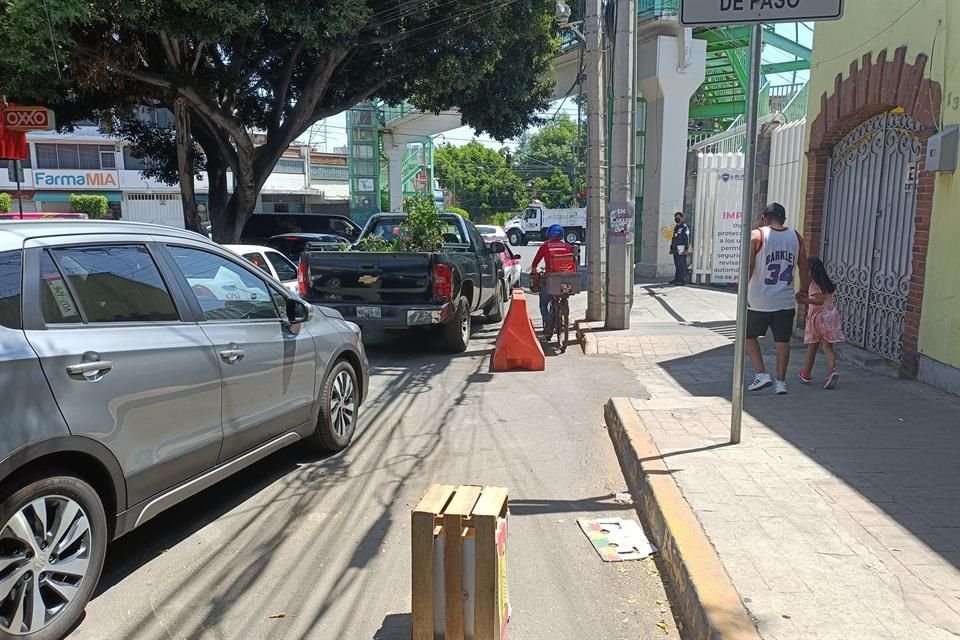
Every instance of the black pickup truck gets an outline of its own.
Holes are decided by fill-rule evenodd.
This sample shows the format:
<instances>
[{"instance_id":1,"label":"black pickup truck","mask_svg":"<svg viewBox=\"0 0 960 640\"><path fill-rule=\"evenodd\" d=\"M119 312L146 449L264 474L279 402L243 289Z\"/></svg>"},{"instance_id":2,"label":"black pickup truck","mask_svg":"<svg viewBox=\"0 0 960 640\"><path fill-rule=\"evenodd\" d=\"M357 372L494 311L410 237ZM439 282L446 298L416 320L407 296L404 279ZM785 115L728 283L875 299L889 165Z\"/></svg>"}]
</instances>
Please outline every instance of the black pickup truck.
<instances>
[{"instance_id":1,"label":"black pickup truck","mask_svg":"<svg viewBox=\"0 0 960 640\"><path fill-rule=\"evenodd\" d=\"M396 331L419 327L433 327L441 346L455 352L466 351L470 339L471 315L481 311L491 322L502 320L508 290L499 253L504 249L499 243L486 244L473 224L457 215L441 216L445 225L443 251L432 253L344 251L338 252L305 250L301 255L299 269L299 292L305 300L337 310L347 319L358 324L366 331ZM392 240L399 233L404 214L377 214L369 220L360 237Z\"/></svg>"}]
</instances>

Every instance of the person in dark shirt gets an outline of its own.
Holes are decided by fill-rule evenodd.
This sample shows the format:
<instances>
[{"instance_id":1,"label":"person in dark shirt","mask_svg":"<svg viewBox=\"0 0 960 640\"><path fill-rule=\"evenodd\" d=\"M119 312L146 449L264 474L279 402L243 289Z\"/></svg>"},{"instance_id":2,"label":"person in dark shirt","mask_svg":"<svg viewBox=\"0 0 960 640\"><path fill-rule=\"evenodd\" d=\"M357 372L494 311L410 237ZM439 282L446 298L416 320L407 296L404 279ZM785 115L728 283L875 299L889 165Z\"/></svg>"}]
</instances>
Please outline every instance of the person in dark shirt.
<instances>
[{"instance_id":1,"label":"person in dark shirt","mask_svg":"<svg viewBox=\"0 0 960 640\"><path fill-rule=\"evenodd\" d=\"M684 216L682 212L675 213L675 226L670 247L670 254L674 256L675 271L675 275L671 283L677 285L685 285L687 276L687 261L686 256L689 255L691 248L691 235L689 227L684 221Z\"/></svg>"}]
</instances>

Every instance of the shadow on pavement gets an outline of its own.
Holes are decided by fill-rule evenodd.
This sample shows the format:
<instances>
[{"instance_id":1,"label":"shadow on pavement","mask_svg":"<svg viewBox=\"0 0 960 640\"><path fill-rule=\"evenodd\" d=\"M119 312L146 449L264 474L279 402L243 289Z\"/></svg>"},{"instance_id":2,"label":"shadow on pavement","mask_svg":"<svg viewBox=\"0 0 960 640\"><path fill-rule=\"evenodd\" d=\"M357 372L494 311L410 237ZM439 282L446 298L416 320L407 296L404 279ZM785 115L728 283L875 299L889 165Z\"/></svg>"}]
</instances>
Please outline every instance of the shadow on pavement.
<instances>
[{"instance_id":1,"label":"shadow on pavement","mask_svg":"<svg viewBox=\"0 0 960 640\"><path fill-rule=\"evenodd\" d=\"M548 514L602 512L622 510L629 511L634 509L634 505L630 503L618 503L614 501L614 495L607 495L577 500L510 500L510 514L516 516L526 516Z\"/></svg>"},{"instance_id":2,"label":"shadow on pavement","mask_svg":"<svg viewBox=\"0 0 960 640\"><path fill-rule=\"evenodd\" d=\"M360 412L360 428L348 450L320 460L306 456L300 447L292 446L252 466L162 514L112 545L97 597L109 591L142 566L224 517L236 537L219 540L224 534L215 532L213 539L229 547L200 555L190 569L190 579L149 596L151 607L132 626L127 640L159 640L171 637L196 638L215 628L228 616L241 619L245 629L263 621L265 606L279 606L298 593L316 593L320 580L333 581L319 605L297 613L298 624L307 623L304 633L284 633L284 638L348 638L349 628L337 629L326 617L334 605L351 610L361 606L366 585L377 578L369 571L359 571L376 558L390 529L397 525L391 508L422 474L427 462L445 440L453 412L465 403L469 385L484 381L486 358L478 358L455 388L443 388L451 400L412 437L399 429L407 412L419 396L434 388L436 379L459 359L491 351L483 338L496 330L495 325L477 326L474 337L479 339L466 354L445 354L410 343L371 350L371 374L379 377L378 384ZM356 543L349 556L348 569L333 575L316 576L300 554L290 552L286 544L315 506L349 480L355 503L347 505L336 526L321 527L310 544L318 549L342 548L344 532ZM269 594L262 606L253 607L242 597L250 594L259 577L269 570L284 576L285 586L281 593ZM186 593L203 593L203 600L195 603L192 615L181 616L165 624L157 620L156 611L180 609ZM388 616L375 638L409 637L409 616ZM271 491L268 502L245 504L262 491ZM371 524L366 517L372 510L379 514ZM390 476L388 482L374 476L385 472ZM402 451L385 457L381 452ZM344 599L358 599L345 606Z\"/></svg>"},{"instance_id":3,"label":"shadow on pavement","mask_svg":"<svg viewBox=\"0 0 960 640\"><path fill-rule=\"evenodd\" d=\"M409 640L412 634L412 619L410 614L405 613L403 614L390 614L386 616L380 628L373 637L373 640Z\"/></svg>"},{"instance_id":4,"label":"shadow on pavement","mask_svg":"<svg viewBox=\"0 0 960 640\"><path fill-rule=\"evenodd\" d=\"M777 396L768 390L752 394L746 390L745 412L777 434L875 506L936 553L960 568L960 465L958 461L960 399L917 382L892 378L852 367L844 368L838 390L823 391L819 374L824 368L822 352L819 356L816 371L819 384L801 385L797 375L805 348L794 341L788 373L789 395ZM693 396L731 397L731 373L734 344L693 355L660 362L662 369ZM761 340L768 372L774 370L775 360L770 340ZM677 451L665 456L679 456L690 451ZM704 447L708 449L725 447L726 443ZM747 361L748 381L753 371Z\"/></svg>"}]
</instances>

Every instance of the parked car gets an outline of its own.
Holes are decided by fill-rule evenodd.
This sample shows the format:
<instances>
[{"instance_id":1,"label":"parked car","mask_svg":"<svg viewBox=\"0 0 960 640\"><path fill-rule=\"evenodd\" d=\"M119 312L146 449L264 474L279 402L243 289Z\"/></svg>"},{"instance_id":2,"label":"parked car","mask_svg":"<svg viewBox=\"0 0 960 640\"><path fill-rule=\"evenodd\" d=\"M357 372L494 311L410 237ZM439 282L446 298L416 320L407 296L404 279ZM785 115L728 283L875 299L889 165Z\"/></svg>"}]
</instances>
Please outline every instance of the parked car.
<instances>
[{"instance_id":1,"label":"parked car","mask_svg":"<svg viewBox=\"0 0 960 640\"><path fill-rule=\"evenodd\" d=\"M345 215L309 213L253 213L245 224L241 234L240 242L244 244L265 245L270 238L280 235L306 233L339 236L353 243L359 236L362 228Z\"/></svg>"},{"instance_id":2,"label":"parked car","mask_svg":"<svg viewBox=\"0 0 960 640\"><path fill-rule=\"evenodd\" d=\"M297 293L297 266L280 252L272 248L253 245L223 245L228 249L241 256L285 286L291 292Z\"/></svg>"},{"instance_id":3,"label":"parked car","mask_svg":"<svg viewBox=\"0 0 960 640\"><path fill-rule=\"evenodd\" d=\"M500 242L500 246L505 250L498 254L503 265L506 288L511 289L520 286L521 274L522 269L520 256L514 253L507 243ZM488 246L497 241L487 241Z\"/></svg>"},{"instance_id":4,"label":"parked car","mask_svg":"<svg viewBox=\"0 0 960 640\"><path fill-rule=\"evenodd\" d=\"M315 250L322 250L335 251L344 249L350 246L350 240L337 235L317 233L291 233L274 236L267 240L266 244L282 253L293 261L299 261L300 254L310 245Z\"/></svg>"},{"instance_id":5,"label":"parked car","mask_svg":"<svg viewBox=\"0 0 960 640\"><path fill-rule=\"evenodd\" d=\"M21 215L19 212L5 212L0 214L0 221L26 220L55 219L88 219L87 213L75 212L26 212Z\"/></svg>"},{"instance_id":6,"label":"parked car","mask_svg":"<svg viewBox=\"0 0 960 640\"><path fill-rule=\"evenodd\" d=\"M506 243L508 240L506 233L503 228L495 225L489 225L477 224L477 228L484 240L489 242L494 240Z\"/></svg>"},{"instance_id":7,"label":"parked car","mask_svg":"<svg viewBox=\"0 0 960 640\"><path fill-rule=\"evenodd\" d=\"M441 346L459 353L467 349L470 338L472 313L480 311L494 323L502 320L507 293L504 282L503 267L499 255L505 247L499 241L486 245L473 224L454 214L446 214L441 216L445 224L443 251L431 253L391 252L323 252L306 250L300 257L300 294L306 300L334 308L365 329L400 331L422 326L435 327ZM360 237L392 240L399 232L405 214L390 213L372 216Z\"/></svg>"},{"instance_id":8,"label":"parked car","mask_svg":"<svg viewBox=\"0 0 960 640\"><path fill-rule=\"evenodd\" d=\"M4 399L0 460L0 637L51 640L64 637L76 623L98 583L108 542L142 525L162 511L285 446L300 441L317 449L340 450L349 445L356 429L357 411L368 389L368 366L358 327L333 310L314 307L298 299L250 264L200 235L169 227L125 222L51 221L5 223L0 238L0 381Z\"/></svg>"}]
</instances>

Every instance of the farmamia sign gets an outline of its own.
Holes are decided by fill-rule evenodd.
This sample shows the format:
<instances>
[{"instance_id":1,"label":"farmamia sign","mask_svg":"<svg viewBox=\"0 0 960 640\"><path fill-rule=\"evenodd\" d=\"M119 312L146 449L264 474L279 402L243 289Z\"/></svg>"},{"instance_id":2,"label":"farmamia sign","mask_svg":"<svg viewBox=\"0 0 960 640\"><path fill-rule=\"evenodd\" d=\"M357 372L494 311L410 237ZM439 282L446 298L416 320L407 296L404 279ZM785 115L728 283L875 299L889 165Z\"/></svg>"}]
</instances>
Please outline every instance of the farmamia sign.
<instances>
[{"instance_id":1,"label":"farmamia sign","mask_svg":"<svg viewBox=\"0 0 960 640\"><path fill-rule=\"evenodd\" d=\"M55 173L36 169L33 173L34 187L39 188L45 187L54 188L101 188L108 187L117 188L119 184L115 172L103 171L69 172L59 171Z\"/></svg>"}]
</instances>

